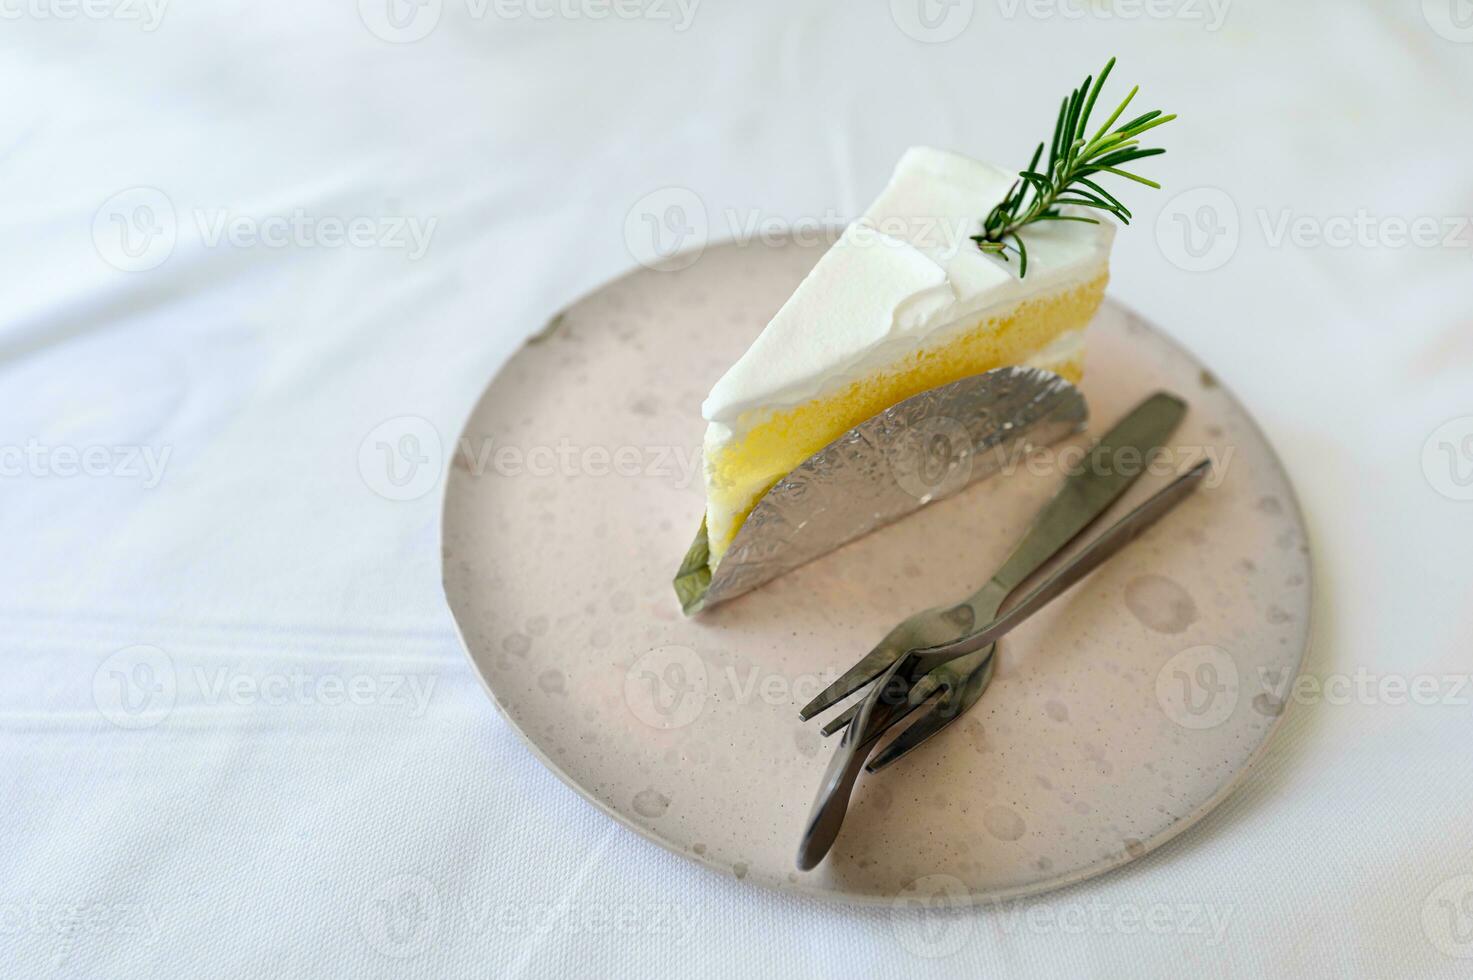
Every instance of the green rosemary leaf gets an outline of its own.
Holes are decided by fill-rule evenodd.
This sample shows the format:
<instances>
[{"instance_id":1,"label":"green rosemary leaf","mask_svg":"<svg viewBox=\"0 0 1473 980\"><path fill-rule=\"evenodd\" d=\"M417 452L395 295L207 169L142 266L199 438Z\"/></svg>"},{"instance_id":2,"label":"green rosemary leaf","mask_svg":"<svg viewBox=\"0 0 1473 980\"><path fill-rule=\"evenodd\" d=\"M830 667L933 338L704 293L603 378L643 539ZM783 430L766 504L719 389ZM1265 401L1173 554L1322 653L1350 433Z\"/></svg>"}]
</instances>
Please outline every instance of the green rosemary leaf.
<instances>
[{"instance_id":1,"label":"green rosemary leaf","mask_svg":"<svg viewBox=\"0 0 1473 980\"><path fill-rule=\"evenodd\" d=\"M1138 124L1129 131L1129 135L1133 137L1169 122L1177 118L1175 114L1159 115L1148 122L1144 124Z\"/></svg>"},{"instance_id":2,"label":"green rosemary leaf","mask_svg":"<svg viewBox=\"0 0 1473 980\"><path fill-rule=\"evenodd\" d=\"M1058 158L1068 100L1066 99L1061 102L1059 113L1056 121L1050 148L1049 163L1049 172L1053 171Z\"/></svg>"},{"instance_id":3,"label":"green rosemary leaf","mask_svg":"<svg viewBox=\"0 0 1473 980\"><path fill-rule=\"evenodd\" d=\"M1098 224L1097 218L1061 214L1061 206L1089 208L1106 212L1127 225L1134 215L1121 201L1091 178L1106 173L1159 189L1157 182L1124 169L1121 165L1163 154L1165 149L1141 147L1138 136L1177 117L1155 109L1116 125L1140 90L1134 86L1090 140L1085 137L1093 112L1116 61L1111 57L1097 76L1086 76L1082 84L1061 101L1048 148L1048 161L1044 170L1038 170L1045 146L1039 142L1028 164L1000 202L986 216L981 234L971 237L981 251L1009 260L1008 251L1019 254L1019 278L1026 276L1028 265L1027 247L1019 232L1031 223L1046 221L1075 221Z\"/></svg>"},{"instance_id":4,"label":"green rosemary leaf","mask_svg":"<svg viewBox=\"0 0 1473 980\"><path fill-rule=\"evenodd\" d=\"M1160 189L1160 184L1144 177L1119 169L1112 167L1102 167L1100 171L1114 174L1137 182L1156 189Z\"/></svg>"},{"instance_id":5,"label":"green rosemary leaf","mask_svg":"<svg viewBox=\"0 0 1473 980\"><path fill-rule=\"evenodd\" d=\"M1036 171L1044 146L1040 141L1028 165L1025 169L1028 171Z\"/></svg>"},{"instance_id":6,"label":"green rosemary leaf","mask_svg":"<svg viewBox=\"0 0 1473 980\"><path fill-rule=\"evenodd\" d=\"M1129 133L1139 126L1149 122L1162 114L1161 110L1153 110L1117 127L1117 131Z\"/></svg>"},{"instance_id":7,"label":"green rosemary leaf","mask_svg":"<svg viewBox=\"0 0 1473 980\"><path fill-rule=\"evenodd\" d=\"M1123 218L1111 208L1107 206L1092 204L1080 201L1069 201L1064 203L1078 207L1091 208L1104 211L1110 214L1123 222L1128 223L1128 219ZM1045 216L1041 216L1037 220L1041 220Z\"/></svg>"},{"instance_id":8,"label":"green rosemary leaf","mask_svg":"<svg viewBox=\"0 0 1473 980\"><path fill-rule=\"evenodd\" d=\"M1060 205L1070 205L1095 208L1113 213L1117 210L1114 206L1102 201L1083 198L1072 197L1070 198L1060 198L1056 199L1056 203Z\"/></svg>"},{"instance_id":9,"label":"green rosemary leaf","mask_svg":"<svg viewBox=\"0 0 1473 980\"><path fill-rule=\"evenodd\" d=\"M1029 170L1027 171L1020 171L1019 176L1022 180L1038 188L1045 194L1049 194L1053 192L1053 182L1047 175Z\"/></svg>"},{"instance_id":10,"label":"green rosemary leaf","mask_svg":"<svg viewBox=\"0 0 1473 980\"><path fill-rule=\"evenodd\" d=\"M1021 199L1020 182L1015 180L1004 199L997 205L989 216L986 223L988 227L992 226L995 218L1002 222L1006 221L1007 215L1014 210Z\"/></svg>"},{"instance_id":11,"label":"green rosemary leaf","mask_svg":"<svg viewBox=\"0 0 1473 980\"><path fill-rule=\"evenodd\" d=\"M1115 63L1115 58L1111 57L1096 79L1084 108L1075 137L1079 138L1083 137L1095 104L1107 78Z\"/></svg>"},{"instance_id":12,"label":"green rosemary leaf","mask_svg":"<svg viewBox=\"0 0 1473 980\"><path fill-rule=\"evenodd\" d=\"M1079 177L1078 182L1091 190L1103 199L1108 201L1113 204L1122 212L1129 216L1131 213L1117 198L1095 182L1085 177Z\"/></svg>"},{"instance_id":13,"label":"green rosemary leaf","mask_svg":"<svg viewBox=\"0 0 1473 980\"><path fill-rule=\"evenodd\" d=\"M1092 142L1097 141L1107 133L1131 102L1138 91L1138 87L1136 85L1117 108L1108 120L1104 123Z\"/></svg>"},{"instance_id":14,"label":"green rosemary leaf","mask_svg":"<svg viewBox=\"0 0 1473 980\"><path fill-rule=\"evenodd\" d=\"M1064 131L1064 142L1061 152L1062 161L1067 167L1076 151L1076 142L1074 134L1077 128L1079 114L1082 108L1085 95L1082 90L1077 89L1071 94L1068 114Z\"/></svg>"},{"instance_id":15,"label":"green rosemary leaf","mask_svg":"<svg viewBox=\"0 0 1473 980\"><path fill-rule=\"evenodd\" d=\"M1089 95L1093 90L1093 76L1086 76L1080 91L1083 96L1076 124L1070 135L1071 141L1077 140L1083 128L1087 123L1088 112L1092 105Z\"/></svg>"},{"instance_id":16,"label":"green rosemary leaf","mask_svg":"<svg viewBox=\"0 0 1473 980\"><path fill-rule=\"evenodd\" d=\"M1159 148L1131 148L1109 154L1091 162L1093 166L1108 167L1135 160L1142 159L1163 154L1166 150Z\"/></svg>"},{"instance_id":17,"label":"green rosemary leaf","mask_svg":"<svg viewBox=\"0 0 1473 980\"><path fill-rule=\"evenodd\" d=\"M1054 214L1040 216L1037 221L1069 221L1086 223L1099 225L1100 221L1096 219L1082 216L1073 216L1067 215Z\"/></svg>"}]
</instances>

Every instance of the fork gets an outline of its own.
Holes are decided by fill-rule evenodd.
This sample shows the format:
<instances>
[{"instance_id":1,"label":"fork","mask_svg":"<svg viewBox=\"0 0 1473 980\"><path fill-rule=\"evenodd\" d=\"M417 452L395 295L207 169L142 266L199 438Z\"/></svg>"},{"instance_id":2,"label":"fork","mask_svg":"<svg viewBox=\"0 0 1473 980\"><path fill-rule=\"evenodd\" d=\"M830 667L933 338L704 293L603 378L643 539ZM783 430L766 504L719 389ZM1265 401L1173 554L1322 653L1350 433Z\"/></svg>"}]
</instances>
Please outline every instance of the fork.
<instances>
[{"instance_id":1,"label":"fork","mask_svg":"<svg viewBox=\"0 0 1473 980\"><path fill-rule=\"evenodd\" d=\"M800 710L800 719L809 720L874 680L899 660L906 651L946 643L993 619L1009 595L1096 519L1137 479L1144 467L1124 468L1114 458L1123 449L1134 449L1142 463L1165 442L1186 412L1184 401L1161 391L1145 400L1106 433L1038 515L1001 568L971 597L951 607L936 607L916 613L896 626L863 658ZM935 676L918 679L924 699L937 695L937 704L874 759L870 772L889 765L961 715L981 696L991 678L991 649L983 649L936 670ZM858 702L823 726L821 734L830 735L849 724L858 710Z\"/></svg>"},{"instance_id":2,"label":"fork","mask_svg":"<svg viewBox=\"0 0 1473 980\"><path fill-rule=\"evenodd\" d=\"M858 773L882 736L933 695L934 691L913 697L914 685L935 670L962 656L985 653L989 664L996 641L1113 556L1191 494L1203 481L1211 468L1205 459L1141 504L1071 557L1007 611L976 630L954 640L923 649L909 650L891 664L857 707L857 713L828 764L798 851L797 864L800 870L811 870L825 857L839 834Z\"/></svg>"}]
</instances>

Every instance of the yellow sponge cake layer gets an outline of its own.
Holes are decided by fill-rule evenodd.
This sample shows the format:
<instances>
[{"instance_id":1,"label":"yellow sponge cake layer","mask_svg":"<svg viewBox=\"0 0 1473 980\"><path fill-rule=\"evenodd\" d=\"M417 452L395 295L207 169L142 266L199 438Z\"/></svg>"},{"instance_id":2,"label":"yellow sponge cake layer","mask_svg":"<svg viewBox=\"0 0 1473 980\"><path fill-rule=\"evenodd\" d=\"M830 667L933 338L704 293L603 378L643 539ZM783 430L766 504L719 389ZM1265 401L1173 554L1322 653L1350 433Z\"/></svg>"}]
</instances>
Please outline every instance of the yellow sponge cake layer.
<instances>
[{"instance_id":1,"label":"yellow sponge cake layer","mask_svg":"<svg viewBox=\"0 0 1473 980\"><path fill-rule=\"evenodd\" d=\"M725 554L741 525L764 492L809 456L854 426L893 405L920 392L1001 366L1030 365L1046 368L1077 382L1082 368L1083 344L1068 341L1090 321L1102 299L1109 274L1102 272L1090 280L1036 294L961 329L938 336L935 345L919 347L891 365L788 409L747 411L738 421L741 437L706 448L707 538L713 565Z\"/></svg>"}]
</instances>

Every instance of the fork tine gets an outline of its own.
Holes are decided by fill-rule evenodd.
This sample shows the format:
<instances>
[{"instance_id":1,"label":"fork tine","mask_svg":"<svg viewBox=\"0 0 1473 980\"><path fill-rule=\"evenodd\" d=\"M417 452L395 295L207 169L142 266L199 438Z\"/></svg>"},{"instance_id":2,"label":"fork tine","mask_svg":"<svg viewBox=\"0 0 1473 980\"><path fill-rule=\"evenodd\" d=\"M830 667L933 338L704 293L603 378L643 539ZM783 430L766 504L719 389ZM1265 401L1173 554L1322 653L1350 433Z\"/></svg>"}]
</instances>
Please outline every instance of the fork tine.
<instances>
[{"instance_id":1,"label":"fork tine","mask_svg":"<svg viewBox=\"0 0 1473 980\"><path fill-rule=\"evenodd\" d=\"M866 766L866 771L874 773L894 763L967 712L979 699L990 683L995 667L994 645L953 664L944 665L942 669L946 668L967 670L966 674L927 712L877 753Z\"/></svg>"},{"instance_id":2,"label":"fork tine","mask_svg":"<svg viewBox=\"0 0 1473 980\"><path fill-rule=\"evenodd\" d=\"M821 729L821 733L825 738L842 730L851 722L862 706L862 700L852 705L827 723Z\"/></svg>"},{"instance_id":3,"label":"fork tine","mask_svg":"<svg viewBox=\"0 0 1473 980\"><path fill-rule=\"evenodd\" d=\"M901 691L905 692L907 703L904 710L894 716L886 727L890 728L905 718L928 700L946 688L946 683L930 683L932 675L942 675L951 665L942 665L915 684L897 677L893 679L896 688L889 698L898 703ZM866 699L862 698L826 724L820 731L826 737L846 728L863 708Z\"/></svg>"},{"instance_id":4,"label":"fork tine","mask_svg":"<svg viewBox=\"0 0 1473 980\"><path fill-rule=\"evenodd\" d=\"M879 645L821 692L799 711L801 720L806 721L837 703L873 680L886 670L905 652L905 648L891 643L888 635ZM841 729L855 713L857 704L824 727L823 734L827 735L839 729L831 727L842 718Z\"/></svg>"},{"instance_id":5,"label":"fork tine","mask_svg":"<svg viewBox=\"0 0 1473 980\"><path fill-rule=\"evenodd\" d=\"M831 707L877 678L910 649L950 640L965 633L975 625L976 616L970 605L963 603L953 607L928 609L913 615L895 626L872 650L800 710L800 718L806 721ZM831 721L822 732L827 735L842 728L852 716L852 710Z\"/></svg>"},{"instance_id":6,"label":"fork tine","mask_svg":"<svg viewBox=\"0 0 1473 980\"><path fill-rule=\"evenodd\" d=\"M960 673L953 664L947 663L936 668L911 683L906 694L911 710L923 702L961 682ZM826 737L840 731L850 724L864 702L860 700L824 725L820 732ZM966 657L957 663L971 663Z\"/></svg>"}]
</instances>

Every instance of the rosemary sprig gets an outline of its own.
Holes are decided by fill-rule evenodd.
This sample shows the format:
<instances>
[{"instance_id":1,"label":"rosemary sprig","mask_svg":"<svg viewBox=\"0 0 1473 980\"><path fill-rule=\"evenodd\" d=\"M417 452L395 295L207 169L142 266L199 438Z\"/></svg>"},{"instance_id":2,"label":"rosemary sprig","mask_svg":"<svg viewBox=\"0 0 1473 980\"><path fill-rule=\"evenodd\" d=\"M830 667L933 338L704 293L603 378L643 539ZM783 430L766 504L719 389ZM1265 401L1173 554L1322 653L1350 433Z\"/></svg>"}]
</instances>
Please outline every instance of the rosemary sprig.
<instances>
[{"instance_id":1,"label":"rosemary sprig","mask_svg":"<svg viewBox=\"0 0 1473 980\"><path fill-rule=\"evenodd\" d=\"M1018 232L1031 223L1046 221L1073 221L1099 224L1096 218L1061 213L1060 207L1070 205L1105 211L1128 225L1133 214L1113 195L1092 178L1106 173L1159 189L1159 183L1122 168L1125 164L1164 153L1165 149L1140 147L1140 135L1177 117L1154 110L1115 126L1138 92L1136 85L1092 137L1086 138L1091 113L1116 60L1112 56L1097 78L1089 77L1061 103L1044 169L1038 169L1046 146L1040 143L1026 169L984 220L982 233L971 237L981 250L1008 259L1008 251L1016 252L1020 261L1019 278L1026 276L1028 261L1026 245Z\"/></svg>"}]
</instances>

